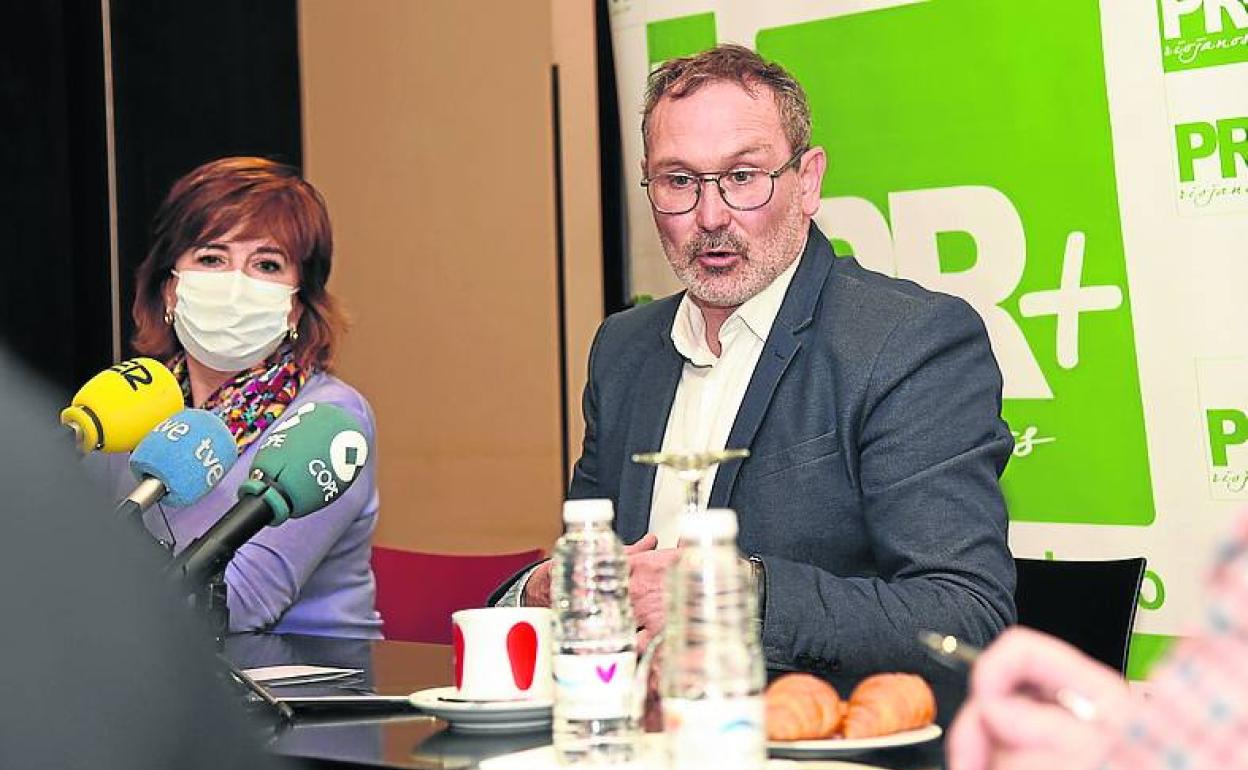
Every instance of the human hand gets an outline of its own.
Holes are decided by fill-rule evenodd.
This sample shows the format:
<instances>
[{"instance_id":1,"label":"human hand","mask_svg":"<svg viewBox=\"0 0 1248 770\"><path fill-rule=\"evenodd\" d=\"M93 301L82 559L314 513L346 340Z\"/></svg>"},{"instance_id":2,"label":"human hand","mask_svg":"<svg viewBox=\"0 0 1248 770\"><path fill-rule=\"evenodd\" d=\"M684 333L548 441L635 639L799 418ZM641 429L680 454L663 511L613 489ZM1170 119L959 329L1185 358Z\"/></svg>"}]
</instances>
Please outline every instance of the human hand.
<instances>
[{"instance_id":1,"label":"human hand","mask_svg":"<svg viewBox=\"0 0 1248 770\"><path fill-rule=\"evenodd\" d=\"M1131 700L1125 681L1115 672L1056 638L1023 627L1010 628L982 654L972 671L968 697L951 726L946 745L949 770L1046 770L1059 767L1073 770L1095 766L1127 718ZM1062 690L1075 691L1090 701L1098 713L1094 721L1082 720L1054 701Z\"/></svg>"},{"instance_id":2,"label":"human hand","mask_svg":"<svg viewBox=\"0 0 1248 770\"><path fill-rule=\"evenodd\" d=\"M634 543L630 544L624 546L624 553L628 556L654 550L657 548L658 541L657 536L653 533L648 533Z\"/></svg>"},{"instance_id":3,"label":"human hand","mask_svg":"<svg viewBox=\"0 0 1248 770\"><path fill-rule=\"evenodd\" d=\"M546 607L551 606L551 584L552 560L546 560L537 566L529 577L521 596L521 604L525 606ZM624 547L625 555L630 555L654 550L657 545L657 536L648 533L635 543Z\"/></svg>"},{"instance_id":4,"label":"human hand","mask_svg":"<svg viewBox=\"0 0 1248 770\"><path fill-rule=\"evenodd\" d=\"M678 549L657 549L657 536L648 534L625 549L630 567L629 587L630 599L638 632L637 645L639 650L644 650L656 634L663 629L666 599L665 588L665 577L667 570L678 558Z\"/></svg>"},{"instance_id":5,"label":"human hand","mask_svg":"<svg viewBox=\"0 0 1248 770\"><path fill-rule=\"evenodd\" d=\"M641 725L644 732L662 732L664 728L663 720L662 701L660 690L662 663L661 659L662 649L656 649L651 658L647 678ZM651 640L657 645L660 640Z\"/></svg>"},{"instance_id":6,"label":"human hand","mask_svg":"<svg viewBox=\"0 0 1248 770\"><path fill-rule=\"evenodd\" d=\"M529 577L521 595L521 606L546 607L551 607L551 576L552 560L547 560L538 565Z\"/></svg>"},{"instance_id":7,"label":"human hand","mask_svg":"<svg viewBox=\"0 0 1248 770\"><path fill-rule=\"evenodd\" d=\"M657 654L646 655L649 645L655 642L655 632L643 626L639 618L637 624L636 651L639 657L639 661L648 659L649 669L647 673L646 693L644 699L641 726L644 731L653 732L662 731L662 714L658 688L660 664ZM625 547L625 552L628 557L632 569L632 558L638 555L656 552L658 540L656 535L648 533L636 542ZM630 596L634 577L630 573Z\"/></svg>"},{"instance_id":8,"label":"human hand","mask_svg":"<svg viewBox=\"0 0 1248 770\"><path fill-rule=\"evenodd\" d=\"M551 607L551 580L552 560L546 560L537 566L526 583L521 596L521 602L522 606ZM653 550L657 545L657 535L647 534L637 542L624 548L625 554L639 553L644 551Z\"/></svg>"}]
</instances>

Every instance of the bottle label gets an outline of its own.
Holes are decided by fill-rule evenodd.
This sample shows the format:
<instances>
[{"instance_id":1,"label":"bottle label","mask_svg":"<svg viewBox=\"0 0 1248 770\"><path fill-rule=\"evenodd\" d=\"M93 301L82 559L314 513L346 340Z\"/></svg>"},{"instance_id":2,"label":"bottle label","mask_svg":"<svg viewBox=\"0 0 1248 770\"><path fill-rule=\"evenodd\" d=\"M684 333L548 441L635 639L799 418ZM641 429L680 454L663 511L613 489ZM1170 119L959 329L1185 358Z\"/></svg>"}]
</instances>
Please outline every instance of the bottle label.
<instances>
[{"instance_id":1,"label":"bottle label","mask_svg":"<svg viewBox=\"0 0 1248 770\"><path fill-rule=\"evenodd\" d=\"M553 671L555 682L555 713L557 719L612 719L632 716L633 706L632 700L636 658L632 651L603 654L556 654L553 658Z\"/></svg>"},{"instance_id":2,"label":"bottle label","mask_svg":"<svg viewBox=\"0 0 1248 770\"><path fill-rule=\"evenodd\" d=\"M764 724L764 702L761 696L744 697L696 699L665 697L662 702L665 733L668 737L670 766L673 770L712 767L716 770L756 769L765 766L766 748Z\"/></svg>"}]
</instances>

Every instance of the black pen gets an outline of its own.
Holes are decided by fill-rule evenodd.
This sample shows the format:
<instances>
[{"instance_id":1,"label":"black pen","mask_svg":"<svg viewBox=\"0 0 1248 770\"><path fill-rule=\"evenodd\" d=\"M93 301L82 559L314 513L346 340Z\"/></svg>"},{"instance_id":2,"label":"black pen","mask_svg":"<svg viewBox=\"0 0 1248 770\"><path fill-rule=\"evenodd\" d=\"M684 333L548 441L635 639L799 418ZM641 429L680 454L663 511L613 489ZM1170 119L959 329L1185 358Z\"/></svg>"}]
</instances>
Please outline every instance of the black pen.
<instances>
[{"instance_id":1,"label":"black pen","mask_svg":"<svg viewBox=\"0 0 1248 770\"><path fill-rule=\"evenodd\" d=\"M981 654L982 650L953 636L930 631L919 631L919 640L937 659L954 669L967 672ZM1068 688L1059 688L1053 695L1053 700L1079 720L1087 722L1095 721L1099 716L1098 709L1088 697Z\"/></svg>"}]
</instances>

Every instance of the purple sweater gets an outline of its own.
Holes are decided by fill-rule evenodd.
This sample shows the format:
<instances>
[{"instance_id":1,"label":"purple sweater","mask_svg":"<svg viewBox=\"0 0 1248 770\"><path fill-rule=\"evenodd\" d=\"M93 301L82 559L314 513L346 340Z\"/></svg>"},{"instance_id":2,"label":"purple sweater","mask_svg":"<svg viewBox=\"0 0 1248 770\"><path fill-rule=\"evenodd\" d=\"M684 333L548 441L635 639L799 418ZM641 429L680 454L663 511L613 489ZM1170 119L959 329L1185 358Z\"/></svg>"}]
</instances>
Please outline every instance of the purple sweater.
<instances>
[{"instance_id":1,"label":"purple sweater","mask_svg":"<svg viewBox=\"0 0 1248 770\"><path fill-rule=\"evenodd\" d=\"M376 479L375 421L369 404L357 391L331 375L319 372L310 377L289 408L311 401L338 405L358 420L371 448L366 469L345 494L322 510L262 531L240 549L225 570L231 631L259 631L373 639L382 638L380 616L376 610L374 580L370 565L371 543L379 506ZM250 444L215 489L195 504L182 508L163 506L168 525L167 529L158 504L146 513L145 523L149 531L167 541L171 528L178 552L209 528L236 502L236 490L244 480L255 453L263 441L263 436ZM128 468L128 454L96 455L87 458L92 475L103 475L115 500L123 499L138 483Z\"/></svg>"}]
</instances>

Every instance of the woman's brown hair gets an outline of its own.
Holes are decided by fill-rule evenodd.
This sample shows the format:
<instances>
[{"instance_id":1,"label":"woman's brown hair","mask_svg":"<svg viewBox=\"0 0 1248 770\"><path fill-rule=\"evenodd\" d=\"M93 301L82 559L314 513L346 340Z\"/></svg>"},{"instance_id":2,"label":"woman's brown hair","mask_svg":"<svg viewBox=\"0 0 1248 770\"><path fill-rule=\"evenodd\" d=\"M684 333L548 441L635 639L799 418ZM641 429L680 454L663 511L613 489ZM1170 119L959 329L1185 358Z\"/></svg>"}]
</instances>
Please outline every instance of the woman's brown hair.
<instances>
[{"instance_id":1,"label":"woman's brown hair","mask_svg":"<svg viewBox=\"0 0 1248 770\"><path fill-rule=\"evenodd\" d=\"M293 344L294 357L303 368L330 369L337 342L345 327L345 318L326 286L332 265L332 233L325 201L312 185L302 179L296 168L259 157L226 157L202 165L176 181L155 215L151 248L137 271L133 316L137 327L131 344L138 353L167 360L181 349L173 330L165 321L166 311L163 289L179 256L198 245L216 240L231 232L241 239L272 238L299 270L298 297L304 308Z\"/></svg>"}]
</instances>

